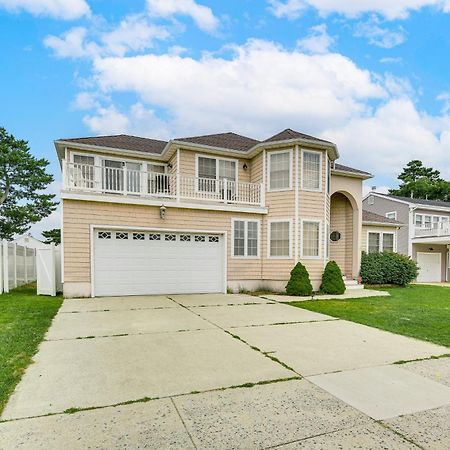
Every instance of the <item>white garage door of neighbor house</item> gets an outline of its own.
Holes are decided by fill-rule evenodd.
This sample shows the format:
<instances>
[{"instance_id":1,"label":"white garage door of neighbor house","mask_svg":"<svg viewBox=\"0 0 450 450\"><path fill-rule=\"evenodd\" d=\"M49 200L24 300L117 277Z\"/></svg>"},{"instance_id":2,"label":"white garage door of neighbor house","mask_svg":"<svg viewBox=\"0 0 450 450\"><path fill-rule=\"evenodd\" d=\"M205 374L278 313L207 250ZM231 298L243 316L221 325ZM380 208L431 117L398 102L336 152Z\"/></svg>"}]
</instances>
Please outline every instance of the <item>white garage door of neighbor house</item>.
<instances>
[{"instance_id":1,"label":"white garage door of neighbor house","mask_svg":"<svg viewBox=\"0 0 450 450\"><path fill-rule=\"evenodd\" d=\"M206 293L223 292L225 284L224 257L224 235L213 234L155 231L103 230L95 229L94 234L94 296L112 296L189 293Z\"/></svg>"},{"instance_id":2,"label":"white garage door of neighbor house","mask_svg":"<svg viewBox=\"0 0 450 450\"><path fill-rule=\"evenodd\" d=\"M419 268L419 275L416 281L423 282L441 282L441 253L417 252L417 261Z\"/></svg>"}]
</instances>

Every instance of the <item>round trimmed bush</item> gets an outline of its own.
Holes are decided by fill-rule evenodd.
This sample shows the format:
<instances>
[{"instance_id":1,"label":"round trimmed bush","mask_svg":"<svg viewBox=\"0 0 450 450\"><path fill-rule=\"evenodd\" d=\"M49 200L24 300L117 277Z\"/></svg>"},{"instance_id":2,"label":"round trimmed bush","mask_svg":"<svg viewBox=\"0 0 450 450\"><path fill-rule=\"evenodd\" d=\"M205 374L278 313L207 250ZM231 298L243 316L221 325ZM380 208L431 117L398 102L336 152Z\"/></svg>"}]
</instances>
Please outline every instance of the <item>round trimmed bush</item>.
<instances>
[{"instance_id":1,"label":"round trimmed bush","mask_svg":"<svg viewBox=\"0 0 450 450\"><path fill-rule=\"evenodd\" d=\"M344 293L346 289L345 284L343 280L341 270L338 265L335 261L329 261L326 266L322 276L322 283L320 287L320 291L325 294L340 295Z\"/></svg>"},{"instance_id":2,"label":"round trimmed bush","mask_svg":"<svg viewBox=\"0 0 450 450\"><path fill-rule=\"evenodd\" d=\"M286 286L286 294L294 296L309 296L313 294L313 289L310 281L309 274L305 266L299 262L296 265L291 272L290 279Z\"/></svg>"},{"instance_id":3,"label":"round trimmed bush","mask_svg":"<svg viewBox=\"0 0 450 450\"><path fill-rule=\"evenodd\" d=\"M368 284L390 284L402 286L406 286L412 281L416 279L419 271L417 263L407 256L397 253L392 252L372 253L367 253L363 252L361 262L361 268L360 273L363 283Z\"/></svg>"}]
</instances>

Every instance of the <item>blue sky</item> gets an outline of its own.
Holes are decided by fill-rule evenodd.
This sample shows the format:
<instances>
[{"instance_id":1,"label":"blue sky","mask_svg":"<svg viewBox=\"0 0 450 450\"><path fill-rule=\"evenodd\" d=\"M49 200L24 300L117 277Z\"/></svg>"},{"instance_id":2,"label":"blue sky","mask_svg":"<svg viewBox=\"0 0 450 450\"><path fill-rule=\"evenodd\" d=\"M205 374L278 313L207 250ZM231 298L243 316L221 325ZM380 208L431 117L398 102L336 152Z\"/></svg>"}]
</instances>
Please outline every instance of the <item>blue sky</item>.
<instances>
[{"instance_id":1,"label":"blue sky","mask_svg":"<svg viewBox=\"0 0 450 450\"><path fill-rule=\"evenodd\" d=\"M438 0L238 0L217 1L205 0L0 0L0 31L3 61L0 67L0 124L19 137L28 139L33 153L48 158L56 180L61 177L52 142L56 138L104 134L126 133L165 139L175 137L230 130L261 139L287 127L329 139L338 144L342 162L375 173L369 185L394 186L396 175L410 159L417 158L441 170L446 177L450 177L449 153L450 149L450 32L450 0ZM58 224L57 213L34 230Z\"/></svg>"}]
</instances>

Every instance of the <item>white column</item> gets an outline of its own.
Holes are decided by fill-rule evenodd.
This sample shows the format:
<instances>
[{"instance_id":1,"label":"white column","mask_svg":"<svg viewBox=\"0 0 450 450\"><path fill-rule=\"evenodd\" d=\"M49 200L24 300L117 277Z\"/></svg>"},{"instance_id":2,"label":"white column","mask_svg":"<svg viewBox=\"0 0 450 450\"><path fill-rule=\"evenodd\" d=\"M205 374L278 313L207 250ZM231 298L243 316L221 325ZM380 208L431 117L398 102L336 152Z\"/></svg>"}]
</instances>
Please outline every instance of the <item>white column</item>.
<instances>
[{"instance_id":1,"label":"white column","mask_svg":"<svg viewBox=\"0 0 450 450\"><path fill-rule=\"evenodd\" d=\"M2 241L3 261L3 284L4 288L3 289L5 293L9 293L9 274L8 267L9 269L8 254L8 242L5 240Z\"/></svg>"},{"instance_id":2,"label":"white column","mask_svg":"<svg viewBox=\"0 0 450 450\"><path fill-rule=\"evenodd\" d=\"M299 260L299 188L299 177L298 164L299 160L298 156L299 154L299 150L298 145L295 145L294 156L294 168L292 176L294 176L294 203L295 201L294 210L294 234L294 257L295 265Z\"/></svg>"}]
</instances>

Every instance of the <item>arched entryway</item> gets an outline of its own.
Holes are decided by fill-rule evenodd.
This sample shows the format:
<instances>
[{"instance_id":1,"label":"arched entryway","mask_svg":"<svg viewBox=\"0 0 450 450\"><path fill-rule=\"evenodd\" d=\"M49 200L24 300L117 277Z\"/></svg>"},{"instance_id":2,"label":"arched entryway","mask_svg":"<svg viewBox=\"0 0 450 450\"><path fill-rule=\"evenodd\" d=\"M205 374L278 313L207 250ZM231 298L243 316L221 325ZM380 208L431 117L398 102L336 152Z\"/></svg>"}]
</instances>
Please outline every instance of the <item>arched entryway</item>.
<instances>
[{"instance_id":1,"label":"arched entryway","mask_svg":"<svg viewBox=\"0 0 450 450\"><path fill-rule=\"evenodd\" d=\"M330 206L330 259L336 261L345 276L349 279L355 278L358 274L358 241L359 237L358 228L358 210L356 201L351 194L339 191L332 194Z\"/></svg>"}]
</instances>

